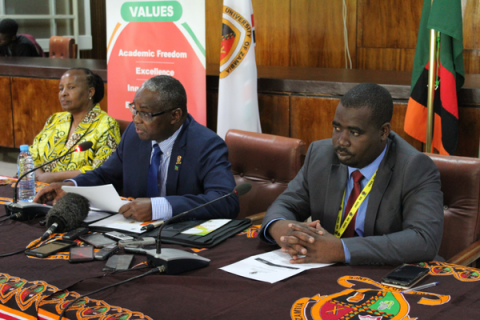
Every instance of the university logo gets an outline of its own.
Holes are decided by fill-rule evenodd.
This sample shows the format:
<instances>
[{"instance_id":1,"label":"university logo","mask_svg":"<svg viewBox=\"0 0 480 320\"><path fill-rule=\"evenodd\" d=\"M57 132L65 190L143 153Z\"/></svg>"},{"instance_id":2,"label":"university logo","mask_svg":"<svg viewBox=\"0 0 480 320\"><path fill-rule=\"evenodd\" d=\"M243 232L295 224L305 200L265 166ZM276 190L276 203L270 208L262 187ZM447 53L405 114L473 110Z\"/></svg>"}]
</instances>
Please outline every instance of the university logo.
<instances>
[{"instance_id":1,"label":"university logo","mask_svg":"<svg viewBox=\"0 0 480 320\"><path fill-rule=\"evenodd\" d=\"M255 43L253 27L245 18L234 10L224 5L223 10L221 50L220 57L220 78L225 78L235 70L240 64L247 54L251 46ZM253 23L253 14L251 18Z\"/></svg>"},{"instance_id":2,"label":"university logo","mask_svg":"<svg viewBox=\"0 0 480 320\"><path fill-rule=\"evenodd\" d=\"M437 276L454 276L458 280L464 282L471 282L480 281L480 273L478 269L467 267L461 265L449 264L444 262L432 261L434 262L426 263L425 262L417 264L421 266L430 268L430 274Z\"/></svg>"},{"instance_id":3,"label":"university logo","mask_svg":"<svg viewBox=\"0 0 480 320\"><path fill-rule=\"evenodd\" d=\"M291 310L291 318L295 320L340 320L357 319L364 320L411 319L409 316L410 307L400 289L387 286L376 282L368 278L349 276L339 278L338 283L343 286L349 288L340 292L330 295L321 296L320 294L310 298L301 298L294 303ZM446 303L450 300L450 296L440 295L422 292L418 293L413 291L408 293L413 295L418 294L422 296L418 303L420 304L434 306ZM379 289L350 289L353 285L349 281L358 281L379 287Z\"/></svg>"}]
</instances>

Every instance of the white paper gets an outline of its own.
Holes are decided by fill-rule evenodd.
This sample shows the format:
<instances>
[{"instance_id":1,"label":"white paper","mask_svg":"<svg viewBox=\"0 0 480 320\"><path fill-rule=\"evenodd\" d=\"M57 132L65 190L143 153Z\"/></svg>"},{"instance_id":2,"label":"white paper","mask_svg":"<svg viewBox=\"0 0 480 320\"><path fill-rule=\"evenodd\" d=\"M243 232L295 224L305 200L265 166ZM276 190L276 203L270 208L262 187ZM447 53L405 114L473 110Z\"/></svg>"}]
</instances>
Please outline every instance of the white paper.
<instances>
[{"instance_id":1,"label":"white paper","mask_svg":"<svg viewBox=\"0 0 480 320\"><path fill-rule=\"evenodd\" d=\"M206 235L231 221L231 219L211 219L195 227L189 229L182 232L180 233L184 234L201 235L201 236Z\"/></svg>"},{"instance_id":2,"label":"white paper","mask_svg":"<svg viewBox=\"0 0 480 320\"><path fill-rule=\"evenodd\" d=\"M244 277L265 282L274 283L290 277L309 269L329 266L330 264L315 263L295 264L290 264L291 257L289 254L281 252L280 249L274 251L253 256L219 269Z\"/></svg>"},{"instance_id":3,"label":"white paper","mask_svg":"<svg viewBox=\"0 0 480 320\"><path fill-rule=\"evenodd\" d=\"M123 217L123 215L118 213L107 218L93 223L88 226L91 227L100 227L126 231L136 233L142 233L146 231L141 229L142 227L151 223L153 221L145 222L141 222L131 219L127 219Z\"/></svg>"},{"instance_id":4,"label":"white paper","mask_svg":"<svg viewBox=\"0 0 480 320\"><path fill-rule=\"evenodd\" d=\"M122 200L115 189L111 183L107 185L86 187L62 186L63 191L81 195L87 199L90 203L90 207L94 207L105 211L114 212L118 212L120 207L127 202Z\"/></svg>"},{"instance_id":5,"label":"white paper","mask_svg":"<svg viewBox=\"0 0 480 320\"><path fill-rule=\"evenodd\" d=\"M87 216L84 220L85 223L90 223L99 220L103 219L111 215L111 213L100 211L94 211L90 210Z\"/></svg>"}]
</instances>

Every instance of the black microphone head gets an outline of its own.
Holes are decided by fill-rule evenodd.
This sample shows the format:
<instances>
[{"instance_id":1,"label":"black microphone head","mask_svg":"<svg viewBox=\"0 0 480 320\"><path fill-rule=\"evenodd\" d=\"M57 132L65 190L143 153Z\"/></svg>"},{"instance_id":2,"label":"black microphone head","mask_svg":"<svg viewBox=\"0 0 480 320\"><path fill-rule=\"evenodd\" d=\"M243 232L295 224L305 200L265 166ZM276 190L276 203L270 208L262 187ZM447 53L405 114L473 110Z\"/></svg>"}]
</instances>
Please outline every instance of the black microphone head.
<instances>
[{"instance_id":1,"label":"black microphone head","mask_svg":"<svg viewBox=\"0 0 480 320\"><path fill-rule=\"evenodd\" d=\"M251 190L252 186L250 183L243 183L239 185L238 185L234 188L235 192L238 196L241 196L247 193Z\"/></svg>"},{"instance_id":2,"label":"black microphone head","mask_svg":"<svg viewBox=\"0 0 480 320\"><path fill-rule=\"evenodd\" d=\"M80 152L88 150L92 148L93 144L91 141L87 141L80 143L75 149L75 151Z\"/></svg>"},{"instance_id":3,"label":"black microphone head","mask_svg":"<svg viewBox=\"0 0 480 320\"><path fill-rule=\"evenodd\" d=\"M55 205L51 208L47 214L47 229L55 222L59 223L58 232L67 232L80 227L83 221L87 217L89 210L89 203L87 199L80 195L72 193L66 193L63 197L59 199Z\"/></svg>"}]
</instances>

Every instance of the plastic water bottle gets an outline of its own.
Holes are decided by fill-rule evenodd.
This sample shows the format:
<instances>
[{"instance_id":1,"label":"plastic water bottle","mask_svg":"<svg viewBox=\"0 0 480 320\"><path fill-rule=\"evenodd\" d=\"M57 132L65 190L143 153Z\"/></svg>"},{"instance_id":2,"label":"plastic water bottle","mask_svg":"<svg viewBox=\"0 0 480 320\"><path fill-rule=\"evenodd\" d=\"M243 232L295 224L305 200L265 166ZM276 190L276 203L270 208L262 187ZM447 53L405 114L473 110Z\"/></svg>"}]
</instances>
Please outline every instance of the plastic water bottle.
<instances>
[{"instance_id":1,"label":"plastic water bottle","mask_svg":"<svg viewBox=\"0 0 480 320\"><path fill-rule=\"evenodd\" d=\"M25 201L32 202L36 194L35 185L35 176L33 171L27 175L19 182L18 187L18 199L21 201ZM21 175L29 170L33 169L34 165L32 157L29 151L29 145L20 145L20 153L18 157L17 165L18 171L18 177L20 178Z\"/></svg>"}]
</instances>

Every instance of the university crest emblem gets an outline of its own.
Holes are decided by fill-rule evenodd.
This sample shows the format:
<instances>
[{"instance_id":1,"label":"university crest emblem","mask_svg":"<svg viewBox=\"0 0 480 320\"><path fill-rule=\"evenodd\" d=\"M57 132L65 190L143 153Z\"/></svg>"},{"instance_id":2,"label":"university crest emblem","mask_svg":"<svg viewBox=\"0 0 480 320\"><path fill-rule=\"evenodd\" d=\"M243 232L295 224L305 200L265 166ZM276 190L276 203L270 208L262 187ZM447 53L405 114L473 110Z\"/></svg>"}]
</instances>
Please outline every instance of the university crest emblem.
<instances>
[{"instance_id":1,"label":"university crest emblem","mask_svg":"<svg viewBox=\"0 0 480 320\"><path fill-rule=\"evenodd\" d=\"M345 276L338 279L338 283L343 286L350 288L334 294L322 296L319 294L311 298L301 298L294 303L291 310L291 318L295 320L341 320L356 319L365 320L410 319L408 314L410 307L400 289L387 286L376 282L368 278L349 276ZM446 296L422 292L418 293L422 296L418 303L421 304L434 306L446 303L450 300L450 296ZM354 285L348 282L352 280L370 284L379 287L379 289L349 289ZM405 294L417 294L417 292L413 291ZM432 296L436 298L430 299L425 296Z\"/></svg>"},{"instance_id":2,"label":"university crest emblem","mask_svg":"<svg viewBox=\"0 0 480 320\"><path fill-rule=\"evenodd\" d=\"M223 8L222 31L221 50L220 57L220 78L226 78L233 70L239 66L247 54L249 50L255 42L253 23L253 14L251 18L252 24L251 26L248 20L230 7L224 6Z\"/></svg>"}]
</instances>

